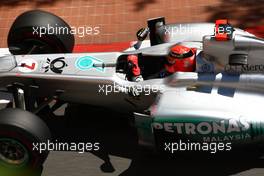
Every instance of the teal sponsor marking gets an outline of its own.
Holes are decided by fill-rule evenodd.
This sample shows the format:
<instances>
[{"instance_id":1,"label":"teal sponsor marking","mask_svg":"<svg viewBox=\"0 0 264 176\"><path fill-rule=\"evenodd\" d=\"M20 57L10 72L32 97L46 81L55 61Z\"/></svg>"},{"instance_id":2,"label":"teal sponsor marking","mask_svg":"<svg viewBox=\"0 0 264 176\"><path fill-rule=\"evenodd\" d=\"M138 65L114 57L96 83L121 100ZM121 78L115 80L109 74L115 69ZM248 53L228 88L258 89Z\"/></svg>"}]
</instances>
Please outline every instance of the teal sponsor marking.
<instances>
[{"instance_id":1,"label":"teal sponsor marking","mask_svg":"<svg viewBox=\"0 0 264 176\"><path fill-rule=\"evenodd\" d=\"M97 71L104 72L104 68L102 67L95 67L94 64L103 64L103 61L94 57L90 56L85 56L78 58L76 61L75 65L78 69L83 71L88 70L93 68L97 70Z\"/></svg>"}]
</instances>

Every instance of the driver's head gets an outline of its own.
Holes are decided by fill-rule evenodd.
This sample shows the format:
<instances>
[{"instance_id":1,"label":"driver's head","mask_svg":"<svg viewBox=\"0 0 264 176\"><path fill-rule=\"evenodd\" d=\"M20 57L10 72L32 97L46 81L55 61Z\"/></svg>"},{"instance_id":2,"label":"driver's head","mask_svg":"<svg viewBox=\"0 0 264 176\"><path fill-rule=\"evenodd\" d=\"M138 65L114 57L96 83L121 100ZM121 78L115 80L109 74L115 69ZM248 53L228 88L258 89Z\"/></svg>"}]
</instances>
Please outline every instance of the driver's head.
<instances>
[{"instance_id":1,"label":"driver's head","mask_svg":"<svg viewBox=\"0 0 264 176\"><path fill-rule=\"evenodd\" d=\"M192 52L191 48L185 47L187 46L179 45L174 45L174 46L170 48L169 55L166 57L169 64L174 64L177 58L178 59L182 59L187 58L193 56L193 52Z\"/></svg>"}]
</instances>

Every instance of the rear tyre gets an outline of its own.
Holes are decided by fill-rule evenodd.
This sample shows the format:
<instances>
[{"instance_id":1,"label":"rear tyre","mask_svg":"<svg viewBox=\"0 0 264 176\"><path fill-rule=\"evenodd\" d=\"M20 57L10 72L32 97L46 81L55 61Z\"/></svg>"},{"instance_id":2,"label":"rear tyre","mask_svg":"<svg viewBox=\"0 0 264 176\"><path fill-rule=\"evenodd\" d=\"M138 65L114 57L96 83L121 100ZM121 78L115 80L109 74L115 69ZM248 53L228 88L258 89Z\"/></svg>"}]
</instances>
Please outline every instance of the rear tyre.
<instances>
[{"instance_id":1,"label":"rear tyre","mask_svg":"<svg viewBox=\"0 0 264 176\"><path fill-rule=\"evenodd\" d=\"M34 10L32 11L28 11L22 14L16 18L10 29L8 36L8 46L11 53L15 55L24 54L34 54L57 53L68 53L72 52L74 45L74 36L70 32L71 28L64 20L57 16L48 12L43 11L39 10Z\"/></svg>"},{"instance_id":2,"label":"rear tyre","mask_svg":"<svg viewBox=\"0 0 264 176\"><path fill-rule=\"evenodd\" d=\"M51 137L50 131L44 122L39 118L35 115L29 112L18 109L14 109L8 108L0 111L0 167L13 170L30 168L31 169L39 169L42 165L46 159L48 155L48 151L46 150L40 153L39 148L35 148L36 144L42 143L46 144Z\"/></svg>"}]
</instances>

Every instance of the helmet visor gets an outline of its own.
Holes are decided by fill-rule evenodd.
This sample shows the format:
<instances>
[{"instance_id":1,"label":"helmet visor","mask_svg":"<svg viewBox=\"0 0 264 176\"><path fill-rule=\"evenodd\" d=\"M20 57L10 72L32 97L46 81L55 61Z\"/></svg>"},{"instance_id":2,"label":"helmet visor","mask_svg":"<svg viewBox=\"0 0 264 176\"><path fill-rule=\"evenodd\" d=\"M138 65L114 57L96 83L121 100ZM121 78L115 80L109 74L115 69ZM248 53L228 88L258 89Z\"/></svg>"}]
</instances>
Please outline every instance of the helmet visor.
<instances>
[{"instance_id":1,"label":"helmet visor","mask_svg":"<svg viewBox=\"0 0 264 176\"><path fill-rule=\"evenodd\" d=\"M170 52L169 56L170 55L172 57L179 59L187 58L193 56L194 54L192 50L189 51L189 52L181 54L173 52Z\"/></svg>"}]
</instances>

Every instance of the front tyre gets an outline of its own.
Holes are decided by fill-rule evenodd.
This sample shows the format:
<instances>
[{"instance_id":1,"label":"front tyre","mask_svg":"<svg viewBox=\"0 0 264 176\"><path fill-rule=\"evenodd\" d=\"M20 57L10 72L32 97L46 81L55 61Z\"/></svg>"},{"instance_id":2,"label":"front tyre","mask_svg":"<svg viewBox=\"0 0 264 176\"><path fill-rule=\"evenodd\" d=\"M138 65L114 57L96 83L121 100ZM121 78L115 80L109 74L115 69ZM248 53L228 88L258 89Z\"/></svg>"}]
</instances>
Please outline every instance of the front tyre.
<instances>
[{"instance_id":1,"label":"front tyre","mask_svg":"<svg viewBox=\"0 0 264 176\"><path fill-rule=\"evenodd\" d=\"M0 167L13 170L29 168L32 169L36 169L40 168L46 159L48 155L48 150L41 153L35 148L33 151L34 146L38 143L46 143L51 137L49 129L43 121L35 115L29 112L19 109L14 109L8 108L0 111Z\"/></svg>"}]
</instances>

